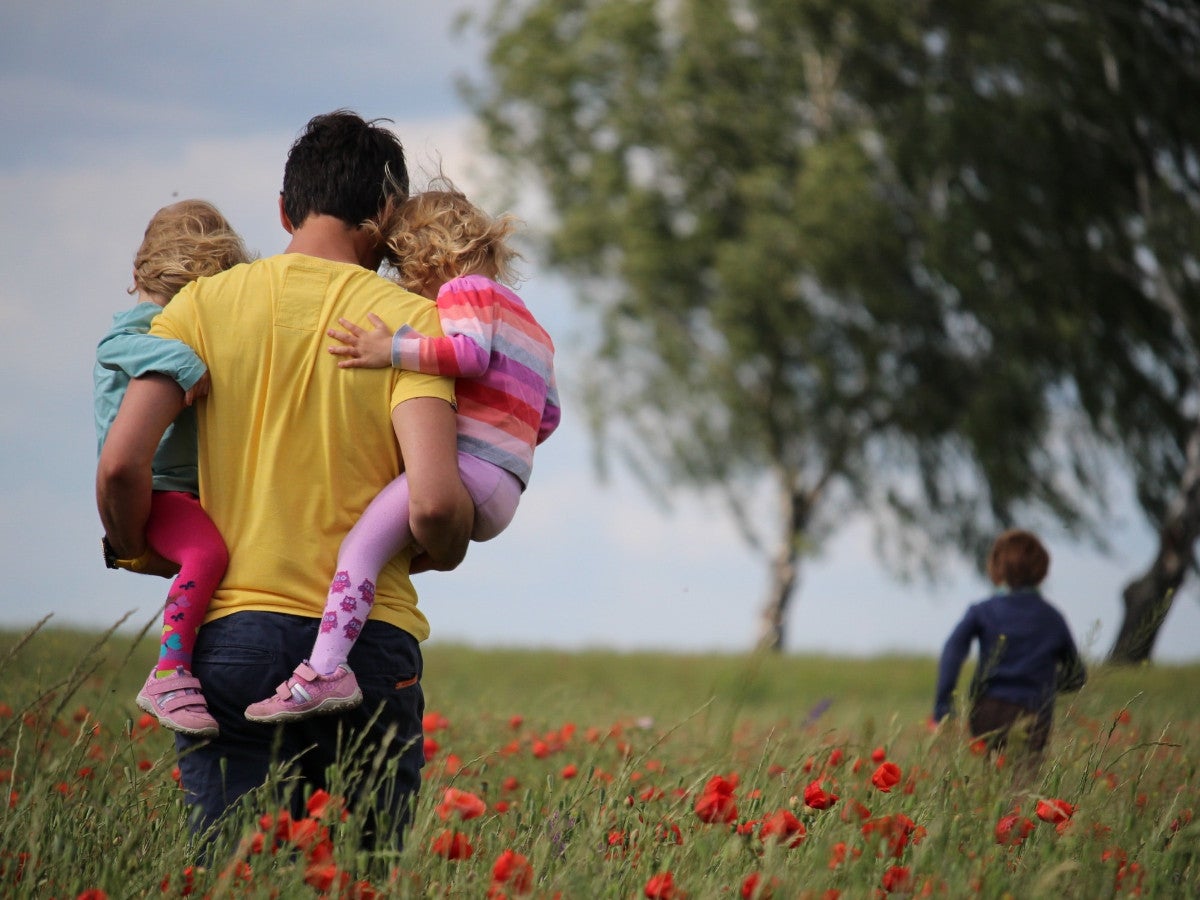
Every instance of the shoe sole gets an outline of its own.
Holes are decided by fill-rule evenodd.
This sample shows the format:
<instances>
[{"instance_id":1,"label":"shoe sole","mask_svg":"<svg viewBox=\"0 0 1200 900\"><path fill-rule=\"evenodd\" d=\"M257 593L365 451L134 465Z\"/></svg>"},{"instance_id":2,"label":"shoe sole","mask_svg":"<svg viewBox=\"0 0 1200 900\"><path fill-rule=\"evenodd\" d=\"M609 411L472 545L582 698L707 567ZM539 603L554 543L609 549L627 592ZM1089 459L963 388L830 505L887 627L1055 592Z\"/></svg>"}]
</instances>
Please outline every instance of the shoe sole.
<instances>
[{"instance_id":1,"label":"shoe sole","mask_svg":"<svg viewBox=\"0 0 1200 900\"><path fill-rule=\"evenodd\" d=\"M363 697L361 691L357 691L354 695L347 697L327 697L316 706L302 711L283 711L261 715L253 715L247 712L244 717L249 721L266 724L281 723L300 720L317 715L331 714L355 708L361 704Z\"/></svg>"},{"instance_id":2,"label":"shoe sole","mask_svg":"<svg viewBox=\"0 0 1200 900\"><path fill-rule=\"evenodd\" d=\"M136 705L145 712L155 717L161 726L175 732L195 737L216 737L219 733L219 728L214 726L196 729L183 726L163 718L155 708L152 701L139 694L136 699Z\"/></svg>"}]
</instances>

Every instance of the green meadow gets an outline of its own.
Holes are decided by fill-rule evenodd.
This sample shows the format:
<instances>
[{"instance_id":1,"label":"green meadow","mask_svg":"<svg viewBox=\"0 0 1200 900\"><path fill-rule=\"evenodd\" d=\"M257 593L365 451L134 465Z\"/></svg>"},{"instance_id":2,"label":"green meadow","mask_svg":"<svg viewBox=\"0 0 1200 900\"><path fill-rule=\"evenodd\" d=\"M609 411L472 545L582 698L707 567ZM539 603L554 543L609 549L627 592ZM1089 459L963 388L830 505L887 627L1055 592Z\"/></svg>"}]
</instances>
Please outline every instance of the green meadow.
<instances>
[{"instance_id":1,"label":"green meadow","mask_svg":"<svg viewBox=\"0 0 1200 900\"><path fill-rule=\"evenodd\" d=\"M279 809L280 777L230 817L201 866L187 824L170 735L138 711L133 700L157 649L150 637L45 629L0 633L0 788L0 896L71 898L171 896L236 897L833 898L916 897L1176 897L1200 895L1200 775L1200 666L1093 667L1086 688L1059 701L1049 757L1035 777L1015 782L1013 760L979 753L956 721L932 731L928 724L935 669L934 659L483 650L435 643L426 646L426 780L405 845L400 851L364 852L358 839L362 810L340 811L337 795L313 798L308 819L290 821ZM330 783L366 776L349 764Z\"/></svg>"}]
</instances>

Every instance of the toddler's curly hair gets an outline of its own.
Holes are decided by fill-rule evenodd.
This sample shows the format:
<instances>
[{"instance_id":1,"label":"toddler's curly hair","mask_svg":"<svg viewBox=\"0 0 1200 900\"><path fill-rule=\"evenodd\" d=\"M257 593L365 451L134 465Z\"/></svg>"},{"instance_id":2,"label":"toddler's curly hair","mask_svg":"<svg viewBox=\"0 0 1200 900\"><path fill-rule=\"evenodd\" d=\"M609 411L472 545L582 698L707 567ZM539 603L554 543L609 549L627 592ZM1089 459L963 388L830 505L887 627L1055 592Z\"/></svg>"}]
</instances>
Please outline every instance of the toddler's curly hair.
<instances>
[{"instance_id":1,"label":"toddler's curly hair","mask_svg":"<svg viewBox=\"0 0 1200 900\"><path fill-rule=\"evenodd\" d=\"M992 546L987 562L987 574L995 585L1005 585L1014 590L1038 587L1046 577L1050 564L1050 556L1042 542L1031 532L1020 529L1010 529L999 535Z\"/></svg>"},{"instance_id":2,"label":"toddler's curly hair","mask_svg":"<svg viewBox=\"0 0 1200 900\"><path fill-rule=\"evenodd\" d=\"M162 208L151 218L134 259L134 285L127 292L133 294L139 291L157 296L169 301L187 284L203 276L213 275L251 259L242 239L216 207L207 201L189 198Z\"/></svg>"},{"instance_id":3,"label":"toddler's curly hair","mask_svg":"<svg viewBox=\"0 0 1200 900\"><path fill-rule=\"evenodd\" d=\"M507 242L520 223L511 213L494 217L476 207L444 177L435 180L428 189L405 199L389 202L377 223L367 222L364 227L375 231L385 250L385 257L395 273L395 280L407 290L427 296L452 278L476 273L511 286L515 277L513 262L521 257Z\"/></svg>"}]
</instances>

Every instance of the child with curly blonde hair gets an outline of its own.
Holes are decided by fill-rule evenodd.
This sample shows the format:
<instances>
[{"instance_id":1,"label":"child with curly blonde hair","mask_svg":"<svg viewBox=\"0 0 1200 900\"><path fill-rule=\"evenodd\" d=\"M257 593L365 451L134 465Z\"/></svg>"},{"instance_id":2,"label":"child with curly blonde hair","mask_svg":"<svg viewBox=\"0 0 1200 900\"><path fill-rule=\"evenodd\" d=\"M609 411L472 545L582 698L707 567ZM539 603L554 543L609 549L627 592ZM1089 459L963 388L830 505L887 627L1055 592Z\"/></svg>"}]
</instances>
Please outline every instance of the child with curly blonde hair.
<instances>
[{"instance_id":1,"label":"child with curly blonde hair","mask_svg":"<svg viewBox=\"0 0 1200 900\"><path fill-rule=\"evenodd\" d=\"M180 342L149 336L151 322L184 286L199 278L216 274L251 259L241 238L213 204L191 198L163 207L151 218L134 259L131 293L139 298L134 307L115 314L112 328L98 344L94 378L94 399L98 446L102 449L131 379L154 373L169 375L185 390L185 408L163 436L153 459L153 490L145 534L150 550L179 567L165 603L159 658L137 696L137 704L173 731L204 737L215 736L219 732L190 666L197 633L212 595L228 566L228 553L221 535L198 501L196 418L191 403L208 393L208 370L191 349ZM151 551L136 559L117 559L105 539L103 546L107 567L158 574Z\"/></svg>"},{"instance_id":2,"label":"child with curly blonde hair","mask_svg":"<svg viewBox=\"0 0 1200 900\"><path fill-rule=\"evenodd\" d=\"M512 216L489 217L442 177L434 188L388 206L376 225L388 258L402 287L436 302L444 336L427 336L404 324L394 332L378 315L370 314L370 330L340 318L345 331L329 330L328 335L342 343L329 348L343 368L395 368L456 378L459 469L476 509L472 539L486 542L508 526L530 477L535 447L547 439L561 421L553 367L554 346L549 336L509 286L514 250L506 243L516 226ZM272 696L247 707L246 718L259 722L283 722L351 708L361 702L361 692L346 660L370 613L379 572L388 560L411 545L408 483L403 473L375 498L343 542L312 653Z\"/></svg>"}]
</instances>

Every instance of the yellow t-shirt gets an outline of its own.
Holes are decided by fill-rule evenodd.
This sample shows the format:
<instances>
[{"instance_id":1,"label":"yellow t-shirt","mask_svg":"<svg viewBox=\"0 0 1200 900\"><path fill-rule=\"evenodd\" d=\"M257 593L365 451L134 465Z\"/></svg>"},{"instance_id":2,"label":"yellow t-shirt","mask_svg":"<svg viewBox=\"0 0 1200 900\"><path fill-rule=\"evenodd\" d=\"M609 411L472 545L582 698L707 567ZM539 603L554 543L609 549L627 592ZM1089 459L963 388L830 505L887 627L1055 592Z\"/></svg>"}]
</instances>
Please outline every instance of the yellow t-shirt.
<instances>
[{"instance_id":1,"label":"yellow t-shirt","mask_svg":"<svg viewBox=\"0 0 1200 900\"><path fill-rule=\"evenodd\" d=\"M425 334L441 334L436 305L359 266L286 253L243 265L185 287L155 319L150 334L184 341L207 364L212 380L211 396L198 404L200 500L230 547L230 566L210 605L206 622L239 611L254 610L320 617L342 539L377 492L401 472L401 460L389 414L396 405L415 397L437 397L453 403L453 380L394 369L340 369L327 348L333 341L325 333L341 317L368 326L367 312L377 313L393 330L406 322ZM430 631L408 574L410 553L402 553L381 572L371 616L398 626L423 641Z\"/></svg>"}]
</instances>

